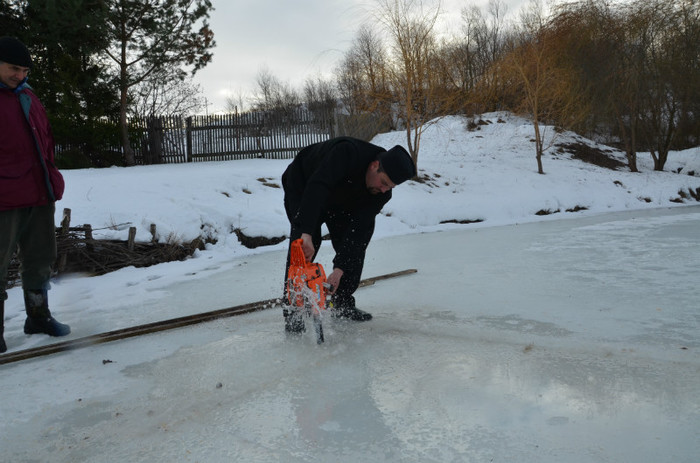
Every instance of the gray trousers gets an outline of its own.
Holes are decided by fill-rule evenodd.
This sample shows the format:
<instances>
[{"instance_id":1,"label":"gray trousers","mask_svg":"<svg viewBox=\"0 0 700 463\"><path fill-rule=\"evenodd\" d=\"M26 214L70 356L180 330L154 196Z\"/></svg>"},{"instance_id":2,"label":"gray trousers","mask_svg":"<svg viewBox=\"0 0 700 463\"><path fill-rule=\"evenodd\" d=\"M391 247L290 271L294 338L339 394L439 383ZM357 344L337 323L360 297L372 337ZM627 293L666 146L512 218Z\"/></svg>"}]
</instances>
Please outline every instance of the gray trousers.
<instances>
[{"instance_id":1,"label":"gray trousers","mask_svg":"<svg viewBox=\"0 0 700 463\"><path fill-rule=\"evenodd\" d=\"M56 259L57 251L55 233L55 202L47 205L4 211L0 211L0 300L6 300L7 272L13 253L17 250L20 263L20 272L23 288L29 290L48 290L50 285L51 268Z\"/></svg>"}]
</instances>

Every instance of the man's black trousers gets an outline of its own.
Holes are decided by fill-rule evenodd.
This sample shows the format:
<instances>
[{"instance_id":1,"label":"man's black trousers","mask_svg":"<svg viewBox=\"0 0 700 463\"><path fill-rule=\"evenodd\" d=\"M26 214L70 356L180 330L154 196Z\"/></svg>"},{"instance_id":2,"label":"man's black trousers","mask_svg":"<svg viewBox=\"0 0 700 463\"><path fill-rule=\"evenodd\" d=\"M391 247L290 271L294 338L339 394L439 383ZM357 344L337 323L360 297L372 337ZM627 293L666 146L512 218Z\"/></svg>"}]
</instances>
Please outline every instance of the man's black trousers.
<instances>
[{"instance_id":1,"label":"man's black trousers","mask_svg":"<svg viewBox=\"0 0 700 463\"><path fill-rule=\"evenodd\" d=\"M351 212L339 210L332 210L324 213L319 224L311 235L315 251L312 262L315 258L322 243L321 227L324 222L327 226L331 242L336 254L333 267L338 267L337 262L340 252L344 256L343 265L339 266L344 272L338 288L332 298L334 306L340 308L355 307L355 300L353 295L359 285L363 268L366 250L374 231L373 223L369 230L356 230L360 226L367 227L366 223L362 224L355 220ZM292 226L290 233L290 243L301 237L301 231ZM285 273L285 283L290 261L290 252L288 249ZM324 267L327 275L333 270ZM289 217L290 211L286 210Z\"/></svg>"}]
</instances>

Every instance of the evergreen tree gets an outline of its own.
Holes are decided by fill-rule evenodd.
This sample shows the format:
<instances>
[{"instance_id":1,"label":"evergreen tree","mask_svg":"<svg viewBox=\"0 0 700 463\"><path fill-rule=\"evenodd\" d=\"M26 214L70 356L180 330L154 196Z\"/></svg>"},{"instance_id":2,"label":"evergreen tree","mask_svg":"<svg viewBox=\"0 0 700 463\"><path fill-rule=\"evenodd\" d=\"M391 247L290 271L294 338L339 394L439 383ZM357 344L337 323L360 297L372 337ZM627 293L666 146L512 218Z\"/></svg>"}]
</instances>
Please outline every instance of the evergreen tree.
<instances>
[{"instance_id":1,"label":"evergreen tree","mask_svg":"<svg viewBox=\"0 0 700 463\"><path fill-rule=\"evenodd\" d=\"M192 74L202 68L211 60L212 54L209 50L215 45L213 34L207 22L212 6L210 0L108 0L107 37L110 43L105 53L115 66L116 78L119 95L121 140L127 165L134 165L136 161L133 150L130 145L127 118L129 101L129 90L153 74L169 69L182 79L187 73L182 67L189 67Z\"/></svg>"}]
</instances>

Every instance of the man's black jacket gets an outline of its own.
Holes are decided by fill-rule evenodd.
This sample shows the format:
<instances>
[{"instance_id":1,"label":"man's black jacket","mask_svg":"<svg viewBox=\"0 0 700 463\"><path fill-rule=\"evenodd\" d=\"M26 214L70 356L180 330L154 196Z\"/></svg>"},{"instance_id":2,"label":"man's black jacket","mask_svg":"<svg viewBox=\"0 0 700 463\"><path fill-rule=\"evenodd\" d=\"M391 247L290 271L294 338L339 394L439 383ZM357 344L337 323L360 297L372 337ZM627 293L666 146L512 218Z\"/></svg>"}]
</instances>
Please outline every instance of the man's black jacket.
<instances>
[{"instance_id":1,"label":"man's black jacket","mask_svg":"<svg viewBox=\"0 0 700 463\"><path fill-rule=\"evenodd\" d=\"M352 244L367 243L373 234L375 217L391 198L391 190L373 196L366 187L366 173L371 162L377 159L378 154L386 150L380 147L364 141L348 137L340 137L309 146L300 151L284 173L282 179L285 192L285 206L293 227L300 233L316 234L326 214L330 212L341 212L349 214L353 220L353 227L345 233L344 241L352 248ZM346 246L342 246L334 262L336 267L343 268L343 251Z\"/></svg>"}]
</instances>

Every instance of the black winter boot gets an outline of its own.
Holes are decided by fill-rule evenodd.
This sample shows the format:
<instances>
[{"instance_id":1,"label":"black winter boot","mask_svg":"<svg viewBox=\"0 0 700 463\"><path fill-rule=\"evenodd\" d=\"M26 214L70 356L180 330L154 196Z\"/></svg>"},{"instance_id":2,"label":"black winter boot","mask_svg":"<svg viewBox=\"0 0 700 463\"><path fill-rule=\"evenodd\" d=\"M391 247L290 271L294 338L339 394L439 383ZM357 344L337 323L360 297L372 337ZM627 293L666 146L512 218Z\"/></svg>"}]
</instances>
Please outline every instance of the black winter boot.
<instances>
[{"instance_id":1,"label":"black winter boot","mask_svg":"<svg viewBox=\"0 0 700 463\"><path fill-rule=\"evenodd\" d=\"M352 296L348 296L344 297L336 294L331 301L332 308L331 311L332 316L336 318L345 318L354 321L362 322L371 320L373 316L369 313L358 309L355 304L355 298Z\"/></svg>"},{"instance_id":2,"label":"black winter boot","mask_svg":"<svg viewBox=\"0 0 700 463\"><path fill-rule=\"evenodd\" d=\"M34 334L41 333L56 337L70 334L70 327L57 321L52 317L48 307L47 290L24 290L24 297L27 316L24 327L25 334Z\"/></svg>"},{"instance_id":3,"label":"black winter boot","mask_svg":"<svg viewBox=\"0 0 700 463\"><path fill-rule=\"evenodd\" d=\"M356 307L342 307L338 308L333 308L332 315L337 318L346 318L351 320L360 322L364 321L368 321L372 319L372 315L369 313L356 308Z\"/></svg>"},{"instance_id":4,"label":"black winter boot","mask_svg":"<svg viewBox=\"0 0 700 463\"><path fill-rule=\"evenodd\" d=\"M288 308L283 309L283 314L285 321L285 331L290 334L300 334L305 332L305 326L303 318L302 311L298 309Z\"/></svg>"},{"instance_id":5,"label":"black winter boot","mask_svg":"<svg viewBox=\"0 0 700 463\"><path fill-rule=\"evenodd\" d=\"M4 300L0 300L0 353L3 353L7 351L7 347L5 342L4 339Z\"/></svg>"}]
</instances>

